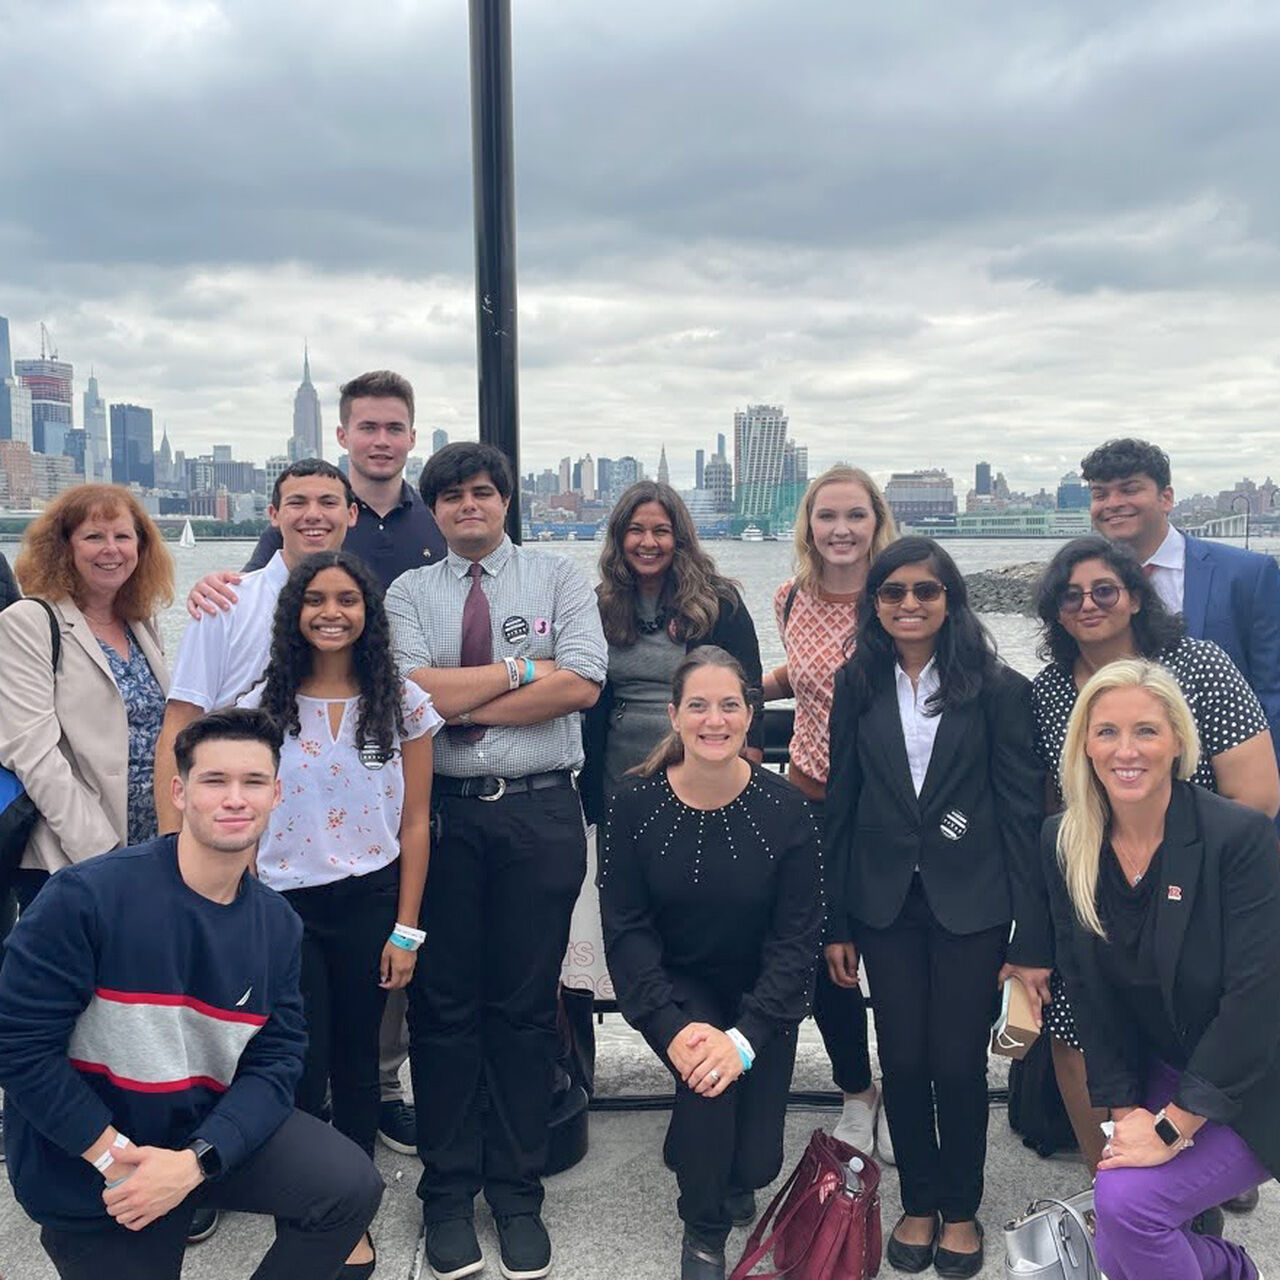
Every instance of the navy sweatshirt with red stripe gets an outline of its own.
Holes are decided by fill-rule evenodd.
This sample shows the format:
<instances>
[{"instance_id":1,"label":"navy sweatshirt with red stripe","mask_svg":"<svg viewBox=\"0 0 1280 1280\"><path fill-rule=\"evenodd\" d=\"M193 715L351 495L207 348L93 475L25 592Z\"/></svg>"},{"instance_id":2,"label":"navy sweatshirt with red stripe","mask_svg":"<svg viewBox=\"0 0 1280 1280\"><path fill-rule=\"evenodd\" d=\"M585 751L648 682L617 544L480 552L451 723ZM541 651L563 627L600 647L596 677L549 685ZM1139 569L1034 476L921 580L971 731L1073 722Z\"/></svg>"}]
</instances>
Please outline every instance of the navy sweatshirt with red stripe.
<instances>
[{"instance_id":1,"label":"navy sweatshirt with red stripe","mask_svg":"<svg viewBox=\"0 0 1280 1280\"><path fill-rule=\"evenodd\" d=\"M105 1219L102 1176L80 1157L110 1124L139 1144L179 1149L198 1136L215 1146L225 1170L234 1169L263 1144L291 1112L307 1039L299 982L301 922L284 898L246 874L232 903L216 904L187 887L178 868L176 835L65 867L50 878L9 936L0 977L0 1084L5 1094L5 1137L9 1173L18 1202L40 1224L69 1230L101 1228Z\"/></svg>"}]
</instances>

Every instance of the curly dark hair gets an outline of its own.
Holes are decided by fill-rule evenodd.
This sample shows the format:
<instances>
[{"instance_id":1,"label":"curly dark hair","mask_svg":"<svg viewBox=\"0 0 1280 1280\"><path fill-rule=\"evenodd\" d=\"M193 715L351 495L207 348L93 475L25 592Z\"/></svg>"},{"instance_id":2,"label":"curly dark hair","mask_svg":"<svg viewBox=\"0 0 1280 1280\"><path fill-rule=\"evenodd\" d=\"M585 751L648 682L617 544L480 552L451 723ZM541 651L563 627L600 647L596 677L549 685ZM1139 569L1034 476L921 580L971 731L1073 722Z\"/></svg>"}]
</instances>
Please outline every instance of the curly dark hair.
<instances>
[{"instance_id":1,"label":"curly dark hair","mask_svg":"<svg viewBox=\"0 0 1280 1280\"><path fill-rule=\"evenodd\" d=\"M939 681L938 691L925 703L930 715L970 702L995 675L998 659L994 642L969 603L966 583L950 555L933 539L910 535L888 545L870 564L864 598L873 603L877 592L892 573L906 565L923 563L933 570L946 590L946 619L937 635L934 654ZM865 706L886 684L892 685L896 650L894 642L881 624L876 607L862 609L853 654L846 667L858 702Z\"/></svg>"},{"instance_id":2,"label":"curly dark hair","mask_svg":"<svg viewBox=\"0 0 1280 1280\"><path fill-rule=\"evenodd\" d=\"M1038 585L1036 608L1042 624L1042 639L1037 651L1040 657L1068 671L1072 669L1079 652L1078 644L1063 626L1059 618L1061 598L1077 565L1088 560L1099 560L1114 572L1138 607L1131 620L1131 629L1137 655L1154 660L1185 634L1181 618L1169 613L1137 558L1126 546L1097 535L1089 535L1072 540L1060 549L1045 568Z\"/></svg>"},{"instance_id":3,"label":"curly dark hair","mask_svg":"<svg viewBox=\"0 0 1280 1280\"><path fill-rule=\"evenodd\" d=\"M305 594L315 576L327 568L340 568L352 578L362 594L365 610L365 627L352 648L353 669L360 689L356 741L358 749L371 744L388 756L394 748L396 736L405 730L400 692L403 685L392 658L390 632L381 585L360 559L348 552L339 550L310 554L294 568L280 594L274 614L270 656L261 705L290 735L297 736L301 729L297 700L299 687L312 670L312 648L300 630L299 620Z\"/></svg>"},{"instance_id":4,"label":"curly dark hair","mask_svg":"<svg viewBox=\"0 0 1280 1280\"><path fill-rule=\"evenodd\" d=\"M1111 440L1096 448L1081 460L1081 475L1086 484L1095 481L1109 482L1140 474L1148 476L1160 491L1171 486L1171 469L1168 455L1156 445L1140 439L1130 437Z\"/></svg>"}]
</instances>

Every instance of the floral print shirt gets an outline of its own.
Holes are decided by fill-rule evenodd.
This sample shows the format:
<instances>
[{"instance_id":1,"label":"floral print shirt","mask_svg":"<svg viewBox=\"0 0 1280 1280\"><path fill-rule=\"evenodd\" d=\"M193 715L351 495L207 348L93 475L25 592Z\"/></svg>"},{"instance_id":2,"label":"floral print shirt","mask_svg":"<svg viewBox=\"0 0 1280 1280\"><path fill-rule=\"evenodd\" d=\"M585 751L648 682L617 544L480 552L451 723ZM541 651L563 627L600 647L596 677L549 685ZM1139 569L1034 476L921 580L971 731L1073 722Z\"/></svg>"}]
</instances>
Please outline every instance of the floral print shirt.
<instances>
[{"instance_id":1,"label":"floral print shirt","mask_svg":"<svg viewBox=\"0 0 1280 1280\"><path fill-rule=\"evenodd\" d=\"M359 698L343 700L343 714L337 733L332 731L328 707L335 700L298 696L301 733L285 735L280 764L282 801L274 811L257 856L258 875L265 884L279 891L308 888L376 871L399 858L399 832L404 800L404 774L397 736L391 760L379 761L374 750L362 754L356 744ZM427 693L408 681L401 691L406 740L436 733L443 724ZM259 705L261 686L241 699L241 705Z\"/></svg>"},{"instance_id":2,"label":"floral print shirt","mask_svg":"<svg viewBox=\"0 0 1280 1280\"><path fill-rule=\"evenodd\" d=\"M152 839L157 835L158 827L154 806L153 783L155 748L164 717L166 697L142 649L131 633L127 633L129 651L127 660L121 657L115 648L99 639L99 644L109 664L111 672L125 705L128 725L127 841L130 846Z\"/></svg>"}]
</instances>

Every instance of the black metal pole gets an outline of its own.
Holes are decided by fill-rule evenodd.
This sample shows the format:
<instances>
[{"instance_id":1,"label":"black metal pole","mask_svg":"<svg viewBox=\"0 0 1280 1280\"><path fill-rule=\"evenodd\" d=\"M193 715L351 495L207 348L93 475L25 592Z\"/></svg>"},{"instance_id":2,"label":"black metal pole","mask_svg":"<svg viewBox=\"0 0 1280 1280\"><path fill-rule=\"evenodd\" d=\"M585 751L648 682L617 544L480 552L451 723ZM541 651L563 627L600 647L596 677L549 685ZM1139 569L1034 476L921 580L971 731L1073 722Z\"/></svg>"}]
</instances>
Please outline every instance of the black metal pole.
<instances>
[{"instance_id":1,"label":"black metal pole","mask_svg":"<svg viewBox=\"0 0 1280 1280\"><path fill-rule=\"evenodd\" d=\"M477 322L479 436L508 455L515 481L507 519L508 533L517 544L521 538L514 184L510 0L470 0L470 31Z\"/></svg>"}]
</instances>

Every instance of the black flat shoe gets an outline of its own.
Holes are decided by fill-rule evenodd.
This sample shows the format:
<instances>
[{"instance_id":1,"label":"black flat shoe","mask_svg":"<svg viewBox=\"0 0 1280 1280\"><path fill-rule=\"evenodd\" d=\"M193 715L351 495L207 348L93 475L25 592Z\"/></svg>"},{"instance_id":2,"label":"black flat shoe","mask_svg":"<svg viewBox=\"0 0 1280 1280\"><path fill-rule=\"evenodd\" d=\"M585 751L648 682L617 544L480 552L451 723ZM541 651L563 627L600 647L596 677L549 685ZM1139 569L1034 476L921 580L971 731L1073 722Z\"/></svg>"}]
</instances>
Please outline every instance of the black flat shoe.
<instances>
[{"instance_id":1,"label":"black flat shoe","mask_svg":"<svg viewBox=\"0 0 1280 1280\"><path fill-rule=\"evenodd\" d=\"M934 1268L938 1275L962 1280L976 1275L981 1271L984 1264L984 1235L982 1224L975 1219L974 1223L979 1241L977 1250L970 1252L959 1252L938 1247L933 1260Z\"/></svg>"},{"instance_id":2,"label":"black flat shoe","mask_svg":"<svg viewBox=\"0 0 1280 1280\"><path fill-rule=\"evenodd\" d=\"M918 1273L927 1269L934 1261L940 1230L939 1220L935 1216L933 1237L928 1245L907 1244L891 1233L885 1248L885 1256L890 1265L896 1270L911 1273ZM902 1215L893 1229L902 1223L906 1215Z\"/></svg>"},{"instance_id":3,"label":"black flat shoe","mask_svg":"<svg viewBox=\"0 0 1280 1280\"><path fill-rule=\"evenodd\" d=\"M1221 1208L1234 1214L1245 1214L1252 1213L1259 1205L1259 1191L1256 1187L1237 1196L1222 1202Z\"/></svg>"},{"instance_id":4,"label":"black flat shoe","mask_svg":"<svg viewBox=\"0 0 1280 1280\"><path fill-rule=\"evenodd\" d=\"M681 1280L724 1280L726 1273L726 1260L723 1248L716 1250L698 1240L686 1232L683 1239L681 1254Z\"/></svg>"},{"instance_id":5,"label":"black flat shoe","mask_svg":"<svg viewBox=\"0 0 1280 1280\"><path fill-rule=\"evenodd\" d=\"M377 1258L376 1250L371 1237L366 1233L373 1255L371 1259L362 1263L344 1263L338 1280L370 1280L376 1268Z\"/></svg>"}]
</instances>

